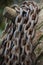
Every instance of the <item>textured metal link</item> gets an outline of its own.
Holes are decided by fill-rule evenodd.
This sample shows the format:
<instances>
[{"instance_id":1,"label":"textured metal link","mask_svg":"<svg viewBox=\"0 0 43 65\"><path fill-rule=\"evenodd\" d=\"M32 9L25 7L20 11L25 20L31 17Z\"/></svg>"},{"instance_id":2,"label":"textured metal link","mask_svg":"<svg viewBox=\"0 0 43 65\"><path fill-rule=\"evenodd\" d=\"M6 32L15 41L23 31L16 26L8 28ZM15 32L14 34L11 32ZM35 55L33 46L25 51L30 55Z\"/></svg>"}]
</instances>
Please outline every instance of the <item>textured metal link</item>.
<instances>
[{"instance_id":1,"label":"textured metal link","mask_svg":"<svg viewBox=\"0 0 43 65\"><path fill-rule=\"evenodd\" d=\"M32 54L32 49L33 49L33 46L32 46L32 40L35 34L35 26L38 21L38 11L39 11L39 9L37 5L35 2L28 2L28 1L23 2L23 4L20 7L15 5L15 4L14 7L12 6L12 8L14 8L19 14L17 16L14 21L15 23L12 22L11 23L7 25L6 30L5 31L7 34L6 34L6 37L4 37L3 41L2 41L2 44L1 47L3 50L2 54L0 54L4 56L4 60L1 62L2 63L2 65L32 65L32 62L33 60L32 61L31 54ZM6 31L7 31L7 32Z\"/></svg>"}]
</instances>

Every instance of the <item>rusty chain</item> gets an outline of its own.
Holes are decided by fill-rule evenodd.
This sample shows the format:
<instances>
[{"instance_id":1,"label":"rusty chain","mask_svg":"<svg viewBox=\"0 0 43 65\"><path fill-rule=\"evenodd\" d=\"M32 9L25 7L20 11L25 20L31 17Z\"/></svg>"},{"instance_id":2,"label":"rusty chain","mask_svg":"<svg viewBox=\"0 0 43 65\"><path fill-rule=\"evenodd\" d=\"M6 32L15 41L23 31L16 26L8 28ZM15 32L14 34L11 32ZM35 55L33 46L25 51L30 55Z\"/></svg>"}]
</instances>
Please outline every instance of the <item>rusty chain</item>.
<instances>
[{"instance_id":1,"label":"rusty chain","mask_svg":"<svg viewBox=\"0 0 43 65\"><path fill-rule=\"evenodd\" d=\"M2 45L1 44L2 51L1 55L3 55L4 59L5 60L1 61L2 65L32 65L33 61L32 59L34 58L31 58L33 46L32 43L32 39L34 38L35 34L35 26L38 21L38 17L39 9L36 3L35 2L31 2L25 1L25 3L24 1L20 7L18 5L14 5L14 8L12 5L12 9L13 8L19 13L15 19L14 21L13 19L13 22L7 24L5 31L7 33L5 37L3 38Z\"/></svg>"}]
</instances>

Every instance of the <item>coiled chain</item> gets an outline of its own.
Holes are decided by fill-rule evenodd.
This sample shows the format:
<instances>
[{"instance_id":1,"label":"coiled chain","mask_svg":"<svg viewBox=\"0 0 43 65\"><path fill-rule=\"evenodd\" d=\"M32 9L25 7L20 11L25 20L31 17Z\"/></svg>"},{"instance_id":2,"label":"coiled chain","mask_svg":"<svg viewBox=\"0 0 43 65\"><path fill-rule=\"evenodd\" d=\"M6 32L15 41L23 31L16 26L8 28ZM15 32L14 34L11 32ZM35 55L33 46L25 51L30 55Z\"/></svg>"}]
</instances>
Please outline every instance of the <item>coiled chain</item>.
<instances>
[{"instance_id":1,"label":"coiled chain","mask_svg":"<svg viewBox=\"0 0 43 65\"><path fill-rule=\"evenodd\" d=\"M32 65L33 62L31 61L33 61L31 57L33 47L32 44L32 39L34 38L35 32L35 26L38 21L38 17L39 9L36 3L34 2L29 2L27 1L23 2L23 4L19 7L18 5L14 5L14 8L12 5L12 9L13 7L18 13L17 17L15 18L16 19L11 21L13 22L7 23L6 29L5 30L6 34L3 39L1 47L2 51L1 55L2 55L4 59L2 59L4 60L0 62L1 65Z\"/></svg>"}]
</instances>

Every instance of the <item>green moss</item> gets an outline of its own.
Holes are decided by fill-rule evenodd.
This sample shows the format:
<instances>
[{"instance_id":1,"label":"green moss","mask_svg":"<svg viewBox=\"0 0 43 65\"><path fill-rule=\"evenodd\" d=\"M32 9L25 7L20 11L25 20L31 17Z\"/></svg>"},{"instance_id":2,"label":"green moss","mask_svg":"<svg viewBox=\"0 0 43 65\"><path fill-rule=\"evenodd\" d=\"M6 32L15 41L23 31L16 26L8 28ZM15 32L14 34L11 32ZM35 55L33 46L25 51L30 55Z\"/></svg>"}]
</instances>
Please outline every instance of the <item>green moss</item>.
<instances>
[{"instance_id":1,"label":"green moss","mask_svg":"<svg viewBox=\"0 0 43 65\"><path fill-rule=\"evenodd\" d=\"M38 38L37 42L33 43L35 44L33 50L34 51L38 45L39 43L40 45L40 40L43 39L43 35L41 35L39 39Z\"/></svg>"},{"instance_id":2,"label":"green moss","mask_svg":"<svg viewBox=\"0 0 43 65\"><path fill-rule=\"evenodd\" d=\"M40 26L36 26L36 30L39 30L43 25L43 21L38 25Z\"/></svg>"},{"instance_id":3,"label":"green moss","mask_svg":"<svg viewBox=\"0 0 43 65\"><path fill-rule=\"evenodd\" d=\"M38 53L39 54L41 50L41 48L39 48L37 49Z\"/></svg>"}]
</instances>

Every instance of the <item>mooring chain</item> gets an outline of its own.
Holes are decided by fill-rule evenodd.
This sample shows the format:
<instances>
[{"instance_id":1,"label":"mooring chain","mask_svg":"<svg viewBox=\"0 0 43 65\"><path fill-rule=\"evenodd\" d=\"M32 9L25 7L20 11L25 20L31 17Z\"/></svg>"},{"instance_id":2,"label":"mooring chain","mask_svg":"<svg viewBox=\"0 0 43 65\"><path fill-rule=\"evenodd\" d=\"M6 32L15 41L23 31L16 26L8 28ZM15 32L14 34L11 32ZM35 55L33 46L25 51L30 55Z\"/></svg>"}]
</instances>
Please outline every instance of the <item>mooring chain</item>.
<instances>
[{"instance_id":1,"label":"mooring chain","mask_svg":"<svg viewBox=\"0 0 43 65\"><path fill-rule=\"evenodd\" d=\"M22 8L20 8L20 15L17 16L16 21L15 21L18 26L20 28L19 25L21 25L22 24L22 28L24 26L24 34L27 34L28 40L27 42L25 42L25 36L24 39L21 40L21 41L23 40L24 42L21 42L21 44L23 43L24 45L21 45L21 48L22 48L22 52L20 56L21 58L20 59L22 59L22 56L26 55L24 54L24 50L27 55L25 56L26 59L26 56L28 57L30 52L32 53L32 43L31 42L32 40L31 39L34 37L34 34L35 34L34 25L37 23L38 20L38 17L37 17L38 15L37 14L36 11L37 11L37 7L36 8L31 4L28 7L28 10L26 10L26 7L27 5L22 6ZM26 64L23 61L21 61L22 62L22 64ZM28 19L26 24L25 24L26 21L26 18ZM29 59L27 61L30 62L31 65L31 61L29 61ZM29 12L29 10L31 11ZM20 21L20 20L22 20ZM27 3L28 4L28 3ZM25 20L25 21L24 21ZM23 24L22 23L23 23ZM24 43L25 43L25 44ZM26 61L25 62L26 62Z\"/></svg>"},{"instance_id":2,"label":"mooring chain","mask_svg":"<svg viewBox=\"0 0 43 65\"><path fill-rule=\"evenodd\" d=\"M4 57L3 61L1 61L2 65L6 64L5 65L32 65L32 62L33 61L31 57L31 54L32 54L32 49L33 49L32 40L34 38L34 35L35 35L35 26L38 21L38 12L39 12L39 9L36 3L33 2L28 2L28 1L23 2L23 4L21 5L21 7L18 7L18 5L16 6L15 4L14 7L12 6L12 8L14 8L19 13L15 19L14 21L15 23L12 22L11 23L7 25L5 32L7 33L3 39L1 47L2 47L2 52L1 55L3 55ZM7 31L7 32L6 31Z\"/></svg>"}]
</instances>

